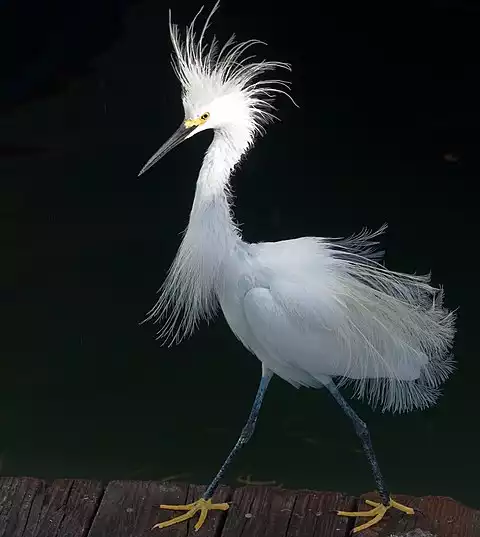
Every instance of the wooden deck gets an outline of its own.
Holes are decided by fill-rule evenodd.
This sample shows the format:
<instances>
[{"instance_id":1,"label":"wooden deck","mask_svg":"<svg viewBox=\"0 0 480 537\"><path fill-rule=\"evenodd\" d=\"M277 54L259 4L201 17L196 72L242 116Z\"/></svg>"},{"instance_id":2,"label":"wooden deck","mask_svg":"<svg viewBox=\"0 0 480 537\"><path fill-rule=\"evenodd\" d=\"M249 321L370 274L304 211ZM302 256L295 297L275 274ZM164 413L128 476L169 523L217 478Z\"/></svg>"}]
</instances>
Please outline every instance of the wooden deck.
<instances>
[{"instance_id":1,"label":"wooden deck","mask_svg":"<svg viewBox=\"0 0 480 537\"><path fill-rule=\"evenodd\" d=\"M151 530L154 523L170 518L173 513L157 509L160 503L182 503L194 500L202 493L203 487L162 482L114 481L104 484L97 481L61 479L50 482L32 478L0 478L0 537L182 537L189 535L209 537L342 537L349 534L354 521L339 517L331 511L353 509L362 504L358 499L335 492L291 491L277 488L249 486L235 489L223 486L215 498L221 501L231 501L232 505L227 512L212 512L203 527L195 534L192 524L181 524L162 530ZM398 500L417 509L416 516L406 516L391 510L378 525L360 534L364 537L480 537L480 512L460 504L449 498L431 496L420 498L398 495Z\"/></svg>"}]
</instances>

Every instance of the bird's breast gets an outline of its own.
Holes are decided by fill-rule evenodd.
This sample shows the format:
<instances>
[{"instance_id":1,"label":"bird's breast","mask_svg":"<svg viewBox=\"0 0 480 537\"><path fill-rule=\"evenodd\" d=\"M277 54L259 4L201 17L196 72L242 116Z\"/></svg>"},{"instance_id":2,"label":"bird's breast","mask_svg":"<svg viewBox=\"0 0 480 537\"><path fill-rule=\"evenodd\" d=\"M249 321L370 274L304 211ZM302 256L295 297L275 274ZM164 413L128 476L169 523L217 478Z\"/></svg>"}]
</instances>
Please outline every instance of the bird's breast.
<instances>
[{"instance_id":1,"label":"bird's breast","mask_svg":"<svg viewBox=\"0 0 480 537\"><path fill-rule=\"evenodd\" d=\"M231 255L225 262L222 268L220 280L217 289L217 294L218 300L227 323L238 339L248 348L249 334L250 330L245 316L243 302L245 295L254 287L258 284L254 264L244 249L240 249Z\"/></svg>"}]
</instances>

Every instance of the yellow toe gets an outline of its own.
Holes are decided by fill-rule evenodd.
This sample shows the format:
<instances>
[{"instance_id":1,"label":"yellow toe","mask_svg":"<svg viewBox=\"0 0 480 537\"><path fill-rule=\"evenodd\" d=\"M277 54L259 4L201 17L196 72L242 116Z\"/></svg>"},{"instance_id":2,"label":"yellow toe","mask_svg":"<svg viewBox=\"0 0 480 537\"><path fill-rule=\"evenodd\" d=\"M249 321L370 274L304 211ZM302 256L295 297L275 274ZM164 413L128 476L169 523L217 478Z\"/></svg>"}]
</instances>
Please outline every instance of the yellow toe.
<instances>
[{"instance_id":1,"label":"yellow toe","mask_svg":"<svg viewBox=\"0 0 480 537\"><path fill-rule=\"evenodd\" d=\"M345 511L337 511L338 516L357 517L361 517L361 516L365 517L374 516L379 512L379 508L375 507L377 508L367 511L351 511L353 512Z\"/></svg>"},{"instance_id":2,"label":"yellow toe","mask_svg":"<svg viewBox=\"0 0 480 537\"><path fill-rule=\"evenodd\" d=\"M207 517L208 510L206 509L202 509L198 520L194 527L195 531L197 531L201 528L205 521Z\"/></svg>"},{"instance_id":3,"label":"yellow toe","mask_svg":"<svg viewBox=\"0 0 480 537\"><path fill-rule=\"evenodd\" d=\"M365 500L365 503L373 508L366 511L337 511L337 514L341 516L354 517L371 517L371 520L353 528L352 533L357 533L366 529L378 523L384 516L388 509L393 508L397 509L409 515L413 515L414 511L413 509L397 502L390 498L388 505L384 505L378 502L375 502L371 500Z\"/></svg>"},{"instance_id":4,"label":"yellow toe","mask_svg":"<svg viewBox=\"0 0 480 537\"><path fill-rule=\"evenodd\" d=\"M391 507L395 508L409 515L414 515L415 513L414 509L412 508L399 503L390 498L390 503Z\"/></svg>"},{"instance_id":5,"label":"yellow toe","mask_svg":"<svg viewBox=\"0 0 480 537\"><path fill-rule=\"evenodd\" d=\"M152 529L159 528L165 528L181 522L183 522L193 517L195 513L195 511L189 511L189 512L164 522L158 523L153 526Z\"/></svg>"},{"instance_id":6,"label":"yellow toe","mask_svg":"<svg viewBox=\"0 0 480 537\"><path fill-rule=\"evenodd\" d=\"M385 514L388 509L388 507L383 505L378 508L375 509L379 509L378 510L375 516L370 520L363 524L354 527L352 531L352 533L357 533L366 529L376 524L383 518Z\"/></svg>"},{"instance_id":7,"label":"yellow toe","mask_svg":"<svg viewBox=\"0 0 480 537\"><path fill-rule=\"evenodd\" d=\"M191 504L181 505L173 505L161 504L160 507L161 509L174 510L184 510L188 511L193 508L194 504L195 503L189 503Z\"/></svg>"},{"instance_id":8,"label":"yellow toe","mask_svg":"<svg viewBox=\"0 0 480 537\"><path fill-rule=\"evenodd\" d=\"M195 525L195 531L198 531L204 523L207 517L208 511L213 510L219 510L226 511L229 507L228 503L213 504L211 499L207 500L200 498L200 499L192 503L184 505L167 505L163 504L159 507L163 509L188 511L181 515L164 522L158 523L153 526L152 529L159 528L165 528L181 522L183 522L193 517L198 512L200 512L199 519Z\"/></svg>"}]
</instances>

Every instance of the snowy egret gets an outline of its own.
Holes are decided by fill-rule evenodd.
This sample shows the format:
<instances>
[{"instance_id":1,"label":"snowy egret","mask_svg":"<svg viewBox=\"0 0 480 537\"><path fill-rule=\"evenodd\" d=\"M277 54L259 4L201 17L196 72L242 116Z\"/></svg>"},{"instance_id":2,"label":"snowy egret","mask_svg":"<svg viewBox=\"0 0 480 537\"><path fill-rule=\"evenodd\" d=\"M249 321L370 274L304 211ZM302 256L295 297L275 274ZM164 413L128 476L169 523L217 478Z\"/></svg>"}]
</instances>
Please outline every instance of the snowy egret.
<instances>
[{"instance_id":1,"label":"snowy egret","mask_svg":"<svg viewBox=\"0 0 480 537\"><path fill-rule=\"evenodd\" d=\"M261 405L271 377L275 374L297 387L325 387L352 421L373 473L381 502L368 502L372 509L361 512L337 512L341 516L367 517L368 521L353 530L360 531L378 522L391 507L413 515L413 509L395 502L391 497L377 462L367 427L342 396L339 387L351 383L356 397L366 398L372 406L380 405L384 411L403 412L431 406L439 396L439 388L455 367L451 351L454 334L454 314L442 306L443 292L430 285L430 277L390 272L381 263L382 253L377 250L377 238L386 227L374 232L365 231L346 239L306 237L276 242L252 244L244 242L232 216L229 179L232 171L267 123L273 119L273 99L277 93L288 94L289 86L283 81L261 77L273 69L289 69L288 65L280 62L258 61L244 53L259 41L253 40L236 43L233 36L221 49L214 37L210 45L205 44L205 34L211 18L218 7L217 1L198 36L195 31L195 18L182 39L176 25L169 23L174 52L173 66L181 85L185 117L177 131L146 163L139 175L144 173L181 142L210 128L215 133L201 166L187 229L156 304L147 317L163 323L159 336L171 343L190 335L200 320L211 318L220 307L234 335L263 363L261 381L248 419L237 442L203 496L189 505L161 505L167 509L187 511L182 515L154 526L163 528L199 515L195 530L202 526L209 510L228 510L228 503L213 504L212 498L231 460L253 433Z\"/></svg>"}]
</instances>

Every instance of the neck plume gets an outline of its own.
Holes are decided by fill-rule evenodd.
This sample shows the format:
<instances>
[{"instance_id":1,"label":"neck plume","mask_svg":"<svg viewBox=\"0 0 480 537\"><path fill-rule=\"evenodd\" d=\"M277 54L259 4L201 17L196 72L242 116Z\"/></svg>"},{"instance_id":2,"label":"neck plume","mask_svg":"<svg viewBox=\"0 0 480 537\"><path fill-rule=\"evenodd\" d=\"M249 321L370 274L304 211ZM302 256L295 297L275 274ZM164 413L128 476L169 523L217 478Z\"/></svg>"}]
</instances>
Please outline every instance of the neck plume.
<instances>
[{"instance_id":1,"label":"neck plume","mask_svg":"<svg viewBox=\"0 0 480 537\"><path fill-rule=\"evenodd\" d=\"M177 343L191 335L201 320L209 320L215 315L218 305L216 291L222 280L224 259L232 253L241 241L240 234L234 221L229 201L230 196L229 179L235 166L251 143L250 137L246 136L238 131L217 131L204 159L197 182L196 191L188 225L179 249L165 281L160 290L159 299L148 315L147 320L154 318L156 322L163 323L157 336L169 344Z\"/></svg>"}]
</instances>

